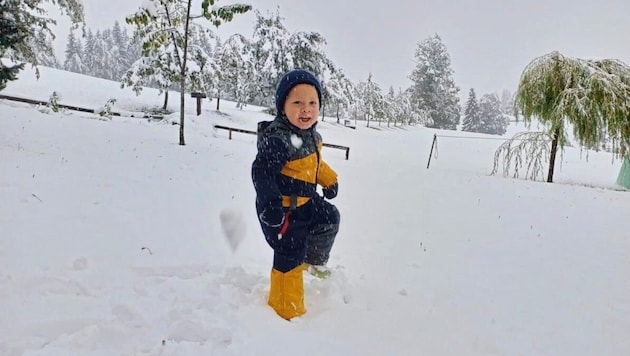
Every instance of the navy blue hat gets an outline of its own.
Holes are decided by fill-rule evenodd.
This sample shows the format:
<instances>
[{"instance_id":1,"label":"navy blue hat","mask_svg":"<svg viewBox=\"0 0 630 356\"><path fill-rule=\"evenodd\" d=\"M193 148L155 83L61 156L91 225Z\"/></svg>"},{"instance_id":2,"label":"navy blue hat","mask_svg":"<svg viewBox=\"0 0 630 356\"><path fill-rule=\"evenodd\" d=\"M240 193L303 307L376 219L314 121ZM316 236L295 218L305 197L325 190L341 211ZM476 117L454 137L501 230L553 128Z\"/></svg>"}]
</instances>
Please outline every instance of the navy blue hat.
<instances>
[{"instance_id":1,"label":"navy blue hat","mask_svg":"<svg viewBox=\"0 0 630 356\"><path fill-rule=\"evenodd\" d=\"M276 109L279 116L282 113L287 96L292 88L299 84L308 84L312 85L316 88L319 101L320 109L322 102L322 90L321 85L317 78L309 71L302 69L295 69L285 74L281 79L278 84L275 96Z\"/></svg>"}]
</instances>

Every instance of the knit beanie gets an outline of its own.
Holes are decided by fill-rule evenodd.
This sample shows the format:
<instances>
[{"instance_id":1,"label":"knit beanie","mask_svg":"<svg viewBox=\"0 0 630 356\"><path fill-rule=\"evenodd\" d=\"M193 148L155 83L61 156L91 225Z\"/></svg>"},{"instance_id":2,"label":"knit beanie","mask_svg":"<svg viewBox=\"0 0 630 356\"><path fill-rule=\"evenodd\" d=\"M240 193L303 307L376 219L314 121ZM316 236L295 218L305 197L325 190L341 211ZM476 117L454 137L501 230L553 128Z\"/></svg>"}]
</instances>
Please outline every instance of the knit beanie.
<instances>
[{"instance_id":1,"label":"knit beanie","mask_svg":"<svg viewBox=\"0 0 630 356\"><path fill-rule=\"evenodd\" d=\"M321 85L317 78L309 71L302 69L295 69L285 74L281 79L278 84L275 96L275 100L277 113L278 117L282 114L287 96L292 88L299 84L308 84L312 85L316 88L320 107L321 109L322 99L322 90Z\"/></svg>"}]
</instances>

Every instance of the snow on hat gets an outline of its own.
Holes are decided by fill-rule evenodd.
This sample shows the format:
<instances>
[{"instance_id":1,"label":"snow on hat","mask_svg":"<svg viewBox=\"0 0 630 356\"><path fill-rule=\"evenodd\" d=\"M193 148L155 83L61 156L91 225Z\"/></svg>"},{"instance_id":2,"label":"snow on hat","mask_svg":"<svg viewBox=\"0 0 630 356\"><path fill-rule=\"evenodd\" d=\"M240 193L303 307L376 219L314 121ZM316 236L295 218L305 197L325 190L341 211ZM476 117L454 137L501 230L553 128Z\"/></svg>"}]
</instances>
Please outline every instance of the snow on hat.
<instances>
[{"instance_id":1,"label":"snow on hat","mask_svg":"<svg viewBox=\"0 0 630 356\"><path fill-rule=\"evenodd\" d=\"M316 88L319 101L320 109L322 102L322 90L321 85L317 78L309 71L302 69L295 69L285 74L281 79L278 84L275 96L276 109L279 116L283 111L286 99L291 89L299 84L308 84L312 85Z\"/></svg>"}]
</instances>

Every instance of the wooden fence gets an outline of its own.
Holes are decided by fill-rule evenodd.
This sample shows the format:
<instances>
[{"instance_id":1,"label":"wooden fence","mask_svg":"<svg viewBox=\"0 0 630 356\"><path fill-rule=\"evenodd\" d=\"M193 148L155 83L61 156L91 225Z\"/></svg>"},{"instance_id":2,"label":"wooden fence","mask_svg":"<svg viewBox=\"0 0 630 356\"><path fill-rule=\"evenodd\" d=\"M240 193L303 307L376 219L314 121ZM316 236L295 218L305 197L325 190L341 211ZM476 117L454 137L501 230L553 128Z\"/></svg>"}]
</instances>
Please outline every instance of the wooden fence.
<instances>
[{"instance_id":1,"label":"wooden fence","mask_svg":"<svg viewBox=\"0 0 630 356\"><path fill-rule=\"evenodd\" d=\"M227 130L229 132L228 136L231 141L232 138L232 132L236 132L255 135L258 134L254 131L236 128L219 125L214 125L214 128L217 129ZM338 149L346 151L345 152L345 159L348 160L349 158L350 147L339 145L327 143L323 143L323 146L326 147Z\"/></svg>"},{"instance_id":2,"label":"wooden fence","mask_svg":"<svg viewBox=\"0 0 630 356\"><path fill-rule=\"evenodd\" d=\"M46 106L50 102L38 100L26 98L17 97L5 95L0 94L0 99L2 99L19 102L35 105L42 105ZM82 112L93 113L99 113L94 109L75 106L72 105L58 104L58 107L70 110ZM136 116L143 118L159 120L163 119L163 115L153 115L145 113L138 113L143 116ZM113 116L122 116L137 117L131 114L124 115L118 112L109 112Z\"/></svg>"}]
</instances>

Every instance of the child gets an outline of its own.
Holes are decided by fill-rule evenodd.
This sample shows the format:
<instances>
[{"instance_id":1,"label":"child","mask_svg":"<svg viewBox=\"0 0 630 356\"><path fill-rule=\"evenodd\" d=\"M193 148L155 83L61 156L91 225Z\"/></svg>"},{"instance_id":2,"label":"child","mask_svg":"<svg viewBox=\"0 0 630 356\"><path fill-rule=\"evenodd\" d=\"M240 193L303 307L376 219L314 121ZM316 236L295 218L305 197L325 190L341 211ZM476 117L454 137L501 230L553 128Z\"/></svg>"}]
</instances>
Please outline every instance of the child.
<instances>
[{"instance_id":1,"label":"child","mask_svg":"<svg viewBox=\"0 0 630 356\"><path fill-rule=\"evenodd\" d=\"M322 91L320 83L313 74L305 70L297 69L285 74L279 82L275 97L277 114L273 121L265 121L258 124L257 155L252 165L252 178L256 193L256 209L263 232L268 243L274 251L274 255L268 303L282 318L289 320L305 313L304 300L303 271L306 265L325 266L339 228L340 216L336 207L324 199L333 199L338 192L337 173L323 161L321 156L322 138L315 129L321 105ZM323 187L323 197L316 192L317 184Z\"/></svg>"}]
</instances>

